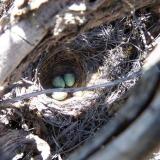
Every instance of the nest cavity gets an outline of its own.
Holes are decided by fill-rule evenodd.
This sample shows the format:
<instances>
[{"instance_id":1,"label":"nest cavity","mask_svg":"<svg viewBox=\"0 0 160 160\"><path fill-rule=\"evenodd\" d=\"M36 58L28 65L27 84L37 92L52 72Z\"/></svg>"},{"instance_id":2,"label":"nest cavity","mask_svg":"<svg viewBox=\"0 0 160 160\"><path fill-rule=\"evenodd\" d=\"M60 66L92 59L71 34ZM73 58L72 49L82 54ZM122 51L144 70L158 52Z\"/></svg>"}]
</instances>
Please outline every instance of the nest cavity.
<instances>
[{"instance_id":1,"label":"nest cavity","mask_svg":"<svg viewBox=\"0 0 160 160\"><path fill-rule=\"evenodd\" d=\"M68 73L72 73L74 74L76 78L76 82L74 86L74 87L78 87L86 85L85 84L86 75L85 70L83 64L83 59L77 54L71 53L64 49L56 49L59 51L54 52L54 51L47 55L47 57L42 63L39 68L39 74L40 84L43 89L53 88L52 81L54 77L64 75L62 74Z\"/></svg>"}]
</instances>

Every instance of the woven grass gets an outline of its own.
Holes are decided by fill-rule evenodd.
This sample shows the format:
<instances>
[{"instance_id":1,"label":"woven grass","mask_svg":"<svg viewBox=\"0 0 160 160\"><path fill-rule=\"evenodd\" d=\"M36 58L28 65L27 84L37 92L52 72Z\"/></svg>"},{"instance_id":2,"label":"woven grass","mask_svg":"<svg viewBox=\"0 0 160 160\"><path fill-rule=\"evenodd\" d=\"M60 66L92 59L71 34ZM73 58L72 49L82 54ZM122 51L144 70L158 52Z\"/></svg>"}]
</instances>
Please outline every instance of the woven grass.
<instances>
[{"instance_id":1,"label":"woven grass","mask_svg":"<svg viewBox=\"0 0 160 160\"><path fill-rule=\"evenodd\" d=\"M143 44L140 40L141 38L137 37L139 31L135 30L138 33L135 33L133 38L130 37L132 33L128 32L127 35L125 32L127 25L125 24L126 20L122 22L116 22L116 24L110 25L104 25L93 29L85 33L78 35L75 39L68 42L50 50L41 61L37 69L37 76L39 80L39 86L44 89L53 88L51 81L56 76L62 75L67 72L73 72L76 77L76 82L74 87L89 86L99 84L120 78L126 77L136 71L140 70L141 65L138 57L140 53L136 47L131 43L135 39L139 39L137 41L140 48L142 48ZM39 96L40 101L47 106L51 110L55 111L61 114L68 115L76 117L78 115L99 104L99 101L104 101L106 96L110 94L117 89L109 88L110 89L99 89L91 91L84 91L81 96L75 96L75 94L69 94L69 96L66 100L62 101L57 101L53 99L48 95L43 95ZM135 60L137 57L138 61Z\"/></svg>"}]
</instances>

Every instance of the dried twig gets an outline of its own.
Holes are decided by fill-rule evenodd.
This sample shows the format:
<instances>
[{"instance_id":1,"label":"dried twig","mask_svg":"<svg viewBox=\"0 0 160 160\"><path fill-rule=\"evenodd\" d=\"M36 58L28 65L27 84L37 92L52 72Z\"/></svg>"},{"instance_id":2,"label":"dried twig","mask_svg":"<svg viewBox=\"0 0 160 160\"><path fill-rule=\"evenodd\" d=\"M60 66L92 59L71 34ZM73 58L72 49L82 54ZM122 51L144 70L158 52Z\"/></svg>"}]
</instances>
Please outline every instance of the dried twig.
<instances>
[{"instance_id":1,"label":"dried twig","mask_svg":"<svg viewBox=\"0 0 160 160\"><path fill-rule=\"evenodd\" d=\"M86 87L69 88L65 88L64 90L64 88L52 89L48 89L34 92L22 95L23 96L18 96L14 98L10 99L8 99L1 101L1 104L12 103L33 97L43 94L49 94L55 92L69 92L71 93L81 91L89 90L93 90L103 88L107 88L112 87L118 84L131 79L139 77L142 73L141 71L137 72L136 72L130 76L123 78L119 79L109 82L95 85Z\"/></svg>"}]
</instances>

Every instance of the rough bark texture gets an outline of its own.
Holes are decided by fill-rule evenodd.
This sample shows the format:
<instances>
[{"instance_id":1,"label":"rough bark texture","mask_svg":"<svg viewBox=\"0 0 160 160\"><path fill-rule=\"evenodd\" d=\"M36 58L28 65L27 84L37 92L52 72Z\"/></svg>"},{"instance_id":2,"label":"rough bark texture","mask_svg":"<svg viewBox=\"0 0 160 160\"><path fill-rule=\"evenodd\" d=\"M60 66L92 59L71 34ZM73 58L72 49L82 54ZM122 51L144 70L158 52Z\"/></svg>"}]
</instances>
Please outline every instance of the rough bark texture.
<instances>
[{"instance_id":1,"label":"rough bark texture","mask_svg":"<svg viewBox=\"0 0 160 160\"><path fill-rule=\"evenodd\" d=\"M18 8L16 4L9 18L10 24L9 28L5 30L3 34L0 37L0 46L1 50L0 59L0 84L2 85L6 79L18 65L26 55L30 53L35 47L44 37L46 35L49 28L53 26L53 30L55 37L56 41L57 41L66 35L77 31L77 27L81 27L81 31L97 26L104 22L108 22L112 21L129 13L139 8L146 6L158 4L159 2L158 0L136 1L129 0L117 1L98 0L96 1L80 1L77 3L68 0L58 1L50 0L52 1L35 1L30 4L30 9L26 8L29 6L25 5L20 9L16 9ZM66 16L71 16L72 18L70 21ZM6 21L2 19L1 21Z\"/></svg>"},{"instance_id":2,"label":"rough bark texture","mask_svg":"<svg viewBox=\"0 0 160 160\"><path fill-rule=\"evenodd\" d=\"M12 130L8 129L2 124L0 124L0 132L1 130L0 139L0 153L1 157L0 158L4 160L17 159L21 159L19 158L25 159L29 159L33 158L37 160L40 159L48 160L50 153L50 148L48 144L43 140L39 138L39 137L32 134L30 134L21 130Z\"/></svg>"}]
</instances>

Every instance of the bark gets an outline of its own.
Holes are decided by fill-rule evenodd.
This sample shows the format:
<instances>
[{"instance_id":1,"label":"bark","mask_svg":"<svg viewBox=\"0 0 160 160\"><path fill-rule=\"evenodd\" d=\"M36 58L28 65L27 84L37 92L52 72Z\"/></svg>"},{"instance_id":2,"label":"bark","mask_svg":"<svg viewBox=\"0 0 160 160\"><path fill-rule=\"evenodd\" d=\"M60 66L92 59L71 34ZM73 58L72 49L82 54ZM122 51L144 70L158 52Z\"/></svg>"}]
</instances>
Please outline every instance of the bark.
<instances>
[{"instance_id":1,"label":"bark","mask_svg":"<svg viewBox=\"0 0 160 160\"><path fill-rule=\"evenodd\" d=\"M44 37L47 33L51 26L55 36L56 41L68 34L75 32L78 34L77 29L78 27L83 31L96 26L104 22L110 22L131 12L131 10L135 10L145 6L158 4L160 2L157 0L135 1L131 0L115 1L101 0L93 1L80 1L77 3L73 1L67 0L49 0L51 1L43 0L39 1L34 1L29 5L25 3L16 5L11 14L9 18L10 24L9 26L0 37L0 46L1 50L0 59L0 85L4 84L4 82L8 76L12 73L19 64L37 45ZM7 20L1 18L1 28L5 28L3 27ZM70 16L73 18L70 20L66 17Z\"/></svg>"},{"instance_id":2,"label":"bark","mask_svg":"<svg viewBox=\"0 0 160 160\"><path fill-rule=\"evenodd\" d=\"M1 130L0 137L0 151L1 159L5 160L16 159L21 159L19 158L26 159L30 159L34 158L36 160L41 159L46 160L49 158L50 154L50 148L48 144L43 140L39 138L39 137L21 130L10 130L6 128L3 124L0 124L0 132Z\"/></svg>"}]
</instances>

